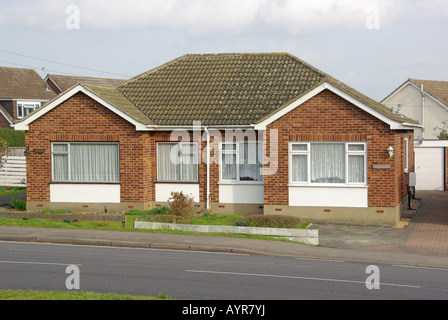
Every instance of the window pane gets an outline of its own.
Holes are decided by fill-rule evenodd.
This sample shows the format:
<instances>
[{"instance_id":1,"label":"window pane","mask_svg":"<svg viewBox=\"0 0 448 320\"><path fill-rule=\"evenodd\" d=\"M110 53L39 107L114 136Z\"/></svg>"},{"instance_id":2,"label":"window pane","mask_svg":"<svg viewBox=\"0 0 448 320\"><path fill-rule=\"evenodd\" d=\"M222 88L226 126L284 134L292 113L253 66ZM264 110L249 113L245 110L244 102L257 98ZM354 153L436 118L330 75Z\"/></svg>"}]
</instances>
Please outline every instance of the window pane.
<instances>
[{"instance_id":1,"label":"window pane","mask_svg":"<svg viewBox=\"0 0 448 320\"><path fill-rule=\"evenodd\" d=\"M235 151L236 149L236 144L234 143L223 143L222 146L222 150L225 151Z\"/></svg>"},{"instance_id":2,"label":"window pane","mask_svg":"<svg viewBox=\"0 0 448 320\"><path fill-rule=\"evenodd\" d=\"M70 164L71 180L77 182L119 182L118 146L111 144L91 144L71 144L70 151Z\"/></svg>"},{"instance_id":3,"label":"window pane","mask_svg":"<svg viewBox=\"0 0 448 320\"><path fill-rule=\"evenodd\" d=\"M236 158L236 154L222 154L222 179L225 180L237 180L237 173Z\"/></svg>"},{"instance_id":4,"label":"window pane","mask_svg":"<svg viewBox=\"0 0 448 320\"><path fill-rule=\"evenodd\" d=\"M69 177L68 172L69 174L68 165L68 155L53 155L53 177L54 181L68 181Z\"/></svg>"},{"instance_id":5,"label":"window pane","mask_svg":"<svg viewBox=\"0 0 448 320\"><path fill-rule=\"evenodd\" d=\"M178 148L176 144L158 144L157 164L158 172L158 180L163 181L180 181L180 165L178 159L173 159L176 155L176 151Z\"/></svg>"},{"instance_id":6,"label":"window pane","mask_svg":"<svg viewBox=\"0 0 448 320\"><path fill-rule=\"evenodd\" d=\"M292 181L295 182L307 182L308 180L307 159L307 155L292 155Z\"/></svg>"},{"instance_id":7,"label":"window pane","mask_svg":"<svg viewBox=\"0 0 448 320\"><path fill-rule=\"evenodd\" d=\"M193 154L186 154L184 153L184 149L183 147L182 164L182 180L185 181L196 181L198 180L198 176L197 155Z\"/></svg>"},{"instance_id":8,"label":"window pane","mask_svg":"<svg viewBox=\"0 0 448 320\"><path fill-rule=\"evenodd\" d=\"M68 152L68 144L54 144L53 147L53 152L55 153Z\"/></svg>"},{"instance_id":9,"label":"window pane","mask_svg":"<svg viewBox=\"0 0 448 320\"><path fill-rule=\"evenodd\" d=\"M259 156L256 143L240 143L239 146L240 150L239 151L239 158L240 156L239 163L240 177L239 177L241 181L263 181L262 176L260 172L261 167L261 163L259 160Z\"/></svg>"},{"instance_id":10,"label":"window pane","mask_svg":"<svg viewBox=\"0 0 448 320\"><path fill-rule=\"evenodd\" d=\"M358 144L349 144L348 147L348 151L364 151L364 145Z\"/></svg>"},{"instance_id":11,"label":"window pane","mask_svg":"<svg viewBox=\"0 0 448 320\"><path fill-rule=\"evenodd\" d=\"M307 151L308 147L306 144L293 144L292 146L292 150L295 151Z\"/></svg>"},{"instance_id":12,"label":"window pane","mask_svg":"<svg viewBox=\"0 0 448 320\"><path fill-rule=\"evenodd\" d=\"M349 155L348 160L348 178L349 182L354 183L363 183L365 178L365 172L364 156L362 155Z\"/></svg>"},{"instance_id":13,"label":"window pane","mask_svg":"<svg viewBox=\"0 0 448 320\"><path fill-rule=\"evenodd\" d=\"M321 143L311 144L311 182L316 183L345 183L345 144Z\"/></svg>"}]
</instances>

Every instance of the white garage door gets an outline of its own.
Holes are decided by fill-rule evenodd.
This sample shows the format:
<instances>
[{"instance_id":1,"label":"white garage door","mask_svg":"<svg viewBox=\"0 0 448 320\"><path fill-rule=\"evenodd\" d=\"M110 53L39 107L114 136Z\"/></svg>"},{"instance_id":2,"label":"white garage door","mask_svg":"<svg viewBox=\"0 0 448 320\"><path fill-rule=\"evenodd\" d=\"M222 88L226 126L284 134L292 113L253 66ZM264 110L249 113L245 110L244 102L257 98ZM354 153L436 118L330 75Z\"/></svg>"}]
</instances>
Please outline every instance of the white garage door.
<instances>
[{"instance_id":1,"label":"white garage door","mask_svg":"<svg viewBox=\"0 0 448 320\"><path fill-rule=\"evenodd\" d=\"M416 182L416 190L444 190L444 148L415 148L415 169L417 181Z\"/></svg>"}]
</instances>

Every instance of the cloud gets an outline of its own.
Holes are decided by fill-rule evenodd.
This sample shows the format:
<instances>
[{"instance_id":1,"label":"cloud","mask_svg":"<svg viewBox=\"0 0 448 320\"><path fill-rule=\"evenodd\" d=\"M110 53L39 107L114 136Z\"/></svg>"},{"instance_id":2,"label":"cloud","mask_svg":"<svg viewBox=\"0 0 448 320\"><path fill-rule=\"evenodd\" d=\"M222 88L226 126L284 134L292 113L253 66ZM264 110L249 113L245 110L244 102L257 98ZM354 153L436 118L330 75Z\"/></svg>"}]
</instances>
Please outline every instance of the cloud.
<instances>
[{"instance_id":1,"label":"cloud","mask_svg":"<svg viewBox=\"0 0 448 320\"><path fill-rule=\"evenodd\" d=\"M191 33L235 33L272 28L279 28L291 34L317 30L338 30L350 28L362 29L375 18L381 29L391 22L403 19L416 21L440 19L448 19L448 2L444 0L398 0L394 1L382 0L220 0L33 0L2 0L0 7L0 24L16 24L18 15L22 25L35 26L50 28L64 28L67 17L66 8L71 4L79 7L81 27L90 30L104 30L158 28L164 28L187 31Z\"/></svg>"}]
</instances>

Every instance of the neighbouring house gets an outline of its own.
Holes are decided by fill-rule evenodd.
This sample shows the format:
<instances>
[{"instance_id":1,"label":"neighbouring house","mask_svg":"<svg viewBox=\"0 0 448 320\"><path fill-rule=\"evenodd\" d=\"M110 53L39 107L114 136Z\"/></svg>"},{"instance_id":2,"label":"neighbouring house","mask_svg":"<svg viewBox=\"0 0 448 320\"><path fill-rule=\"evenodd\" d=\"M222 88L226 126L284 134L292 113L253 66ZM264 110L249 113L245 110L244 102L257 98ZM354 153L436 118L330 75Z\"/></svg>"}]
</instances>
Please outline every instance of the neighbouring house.
<instances>
[{"instance_id":1,"label":"neighbouring house","mask_svg":"<svg viewBox=\"0 0 448 320\"><path fill-rule=\"evenodd\" d=\"M136 209L144 210L167 204L171 192L180 191L193 196L197 210L210 210L215 213L294 215L310 221L346 221L394 225L399 221L402 207L406 202L409 173L414 171L413 133L419 122L398 114L303 61L287 53L268 53L264 54L194 54L181 57L115 86L104 86L82 83L73 86L14 126L18 130L26 130L26 144L30 151L27 163L27 210L66 208L78 211L120 212Z\"/></svg>"},{"instance_id":2,"label":"neighbouring house","mask_svg":"<svg viewBox=\"0 0 448 320\"><path fill-rule=\"evenodd\" d=\"M48 74L44 79L45 82L48 88L55 92L56 94L60 94L78 83L89 83L98 85L102 86L106 85L107 86L115 86L121 84L126 80L119 79L101 78L93 77L75 76Z\"/></svg>"},{"instance_id":3,"label":"neighbouring house","mask_svg":"<svg viewBox=\"0 0 448 320\"><path fill-rule=\"evenodd\" d=\"M46 89L46 84L37 72L32 69L0 67L0 127L5 128L10 128L15 121L20 120L56 96L54 92Z\"/></svg>"},{"instance_id":4,"label":"neighbouring house","mask_svg":"<svg viewBox=\"0 0 448 320\"><path fill-rule=\"evenodd\" d=\"M410 118L418 120L422 127L415 130L415 154L416 190L448 190L448 140L441 140L437 137L442 127L448 128L448 81L440 81L408 79L384 99L382 103L389 107L396 113L400 113Z\"/></svg>"}]
</instances>

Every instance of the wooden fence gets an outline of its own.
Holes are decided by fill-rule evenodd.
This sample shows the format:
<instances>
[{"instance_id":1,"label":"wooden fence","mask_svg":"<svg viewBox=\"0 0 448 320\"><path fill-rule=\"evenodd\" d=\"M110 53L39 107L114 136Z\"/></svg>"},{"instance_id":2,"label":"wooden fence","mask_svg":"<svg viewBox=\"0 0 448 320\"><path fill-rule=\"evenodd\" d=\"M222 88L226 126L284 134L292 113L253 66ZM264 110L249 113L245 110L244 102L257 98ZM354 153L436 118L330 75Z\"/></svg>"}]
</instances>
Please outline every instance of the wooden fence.
<instances>
[{"instance_id":1,"label":"wooden fence","mask_svg":"<svg viewBox=\"0 0 448 320\"><path fill-rule=\"evenodd\" d=\"M0 170L0 186L13 187L26 187L26 156L8 156L1 159L3 166Z\"/></svg>"}]
</instances>

